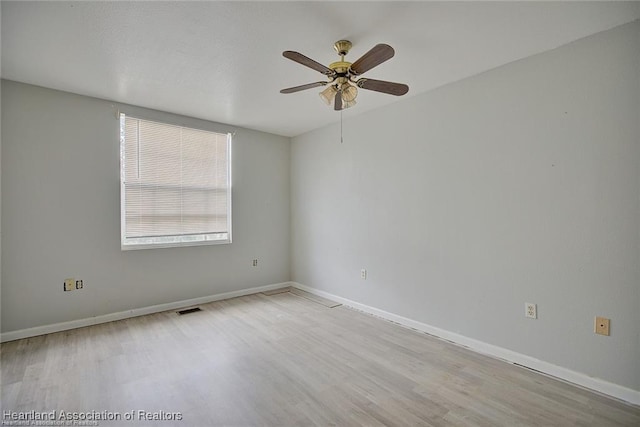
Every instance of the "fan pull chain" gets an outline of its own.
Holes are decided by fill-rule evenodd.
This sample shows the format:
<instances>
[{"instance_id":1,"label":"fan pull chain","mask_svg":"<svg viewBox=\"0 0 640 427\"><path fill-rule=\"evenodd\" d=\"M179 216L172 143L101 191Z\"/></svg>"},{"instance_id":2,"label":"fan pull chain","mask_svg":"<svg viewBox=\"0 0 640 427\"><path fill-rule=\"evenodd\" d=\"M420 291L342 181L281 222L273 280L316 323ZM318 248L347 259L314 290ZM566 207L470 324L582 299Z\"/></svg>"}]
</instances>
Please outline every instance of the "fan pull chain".
<instances>
[{"instance_id":1,"label":"fan pull chain","mask_svg":"<svg viewBox=\"0 0 640 427\"><path fill-rule=\"evenodd\" d=\"M341 119L341 129L340 127L341 135L341 145L343 142L343 110L340 111Z\"/></svg>"}]
</instances>

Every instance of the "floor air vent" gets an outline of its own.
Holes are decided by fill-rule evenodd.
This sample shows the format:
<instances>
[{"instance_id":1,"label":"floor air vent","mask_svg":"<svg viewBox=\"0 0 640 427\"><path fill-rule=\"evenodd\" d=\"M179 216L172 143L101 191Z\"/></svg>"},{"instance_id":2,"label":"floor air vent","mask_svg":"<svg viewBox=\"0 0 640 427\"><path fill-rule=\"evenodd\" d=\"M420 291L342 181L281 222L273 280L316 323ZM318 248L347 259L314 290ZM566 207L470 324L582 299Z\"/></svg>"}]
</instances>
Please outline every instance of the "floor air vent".
<instances>
[{"instance_id":1,"label":"floor air vent","mask_svg":"<svg viewBox=\"0 0 640 427\"><path fill-rule=\"evenodd\" d=\"M188 314L196 312L203 311L198 307L193 308L185 309L177 311L177 314L182 315Z\"/></svg>"}]
</instances>

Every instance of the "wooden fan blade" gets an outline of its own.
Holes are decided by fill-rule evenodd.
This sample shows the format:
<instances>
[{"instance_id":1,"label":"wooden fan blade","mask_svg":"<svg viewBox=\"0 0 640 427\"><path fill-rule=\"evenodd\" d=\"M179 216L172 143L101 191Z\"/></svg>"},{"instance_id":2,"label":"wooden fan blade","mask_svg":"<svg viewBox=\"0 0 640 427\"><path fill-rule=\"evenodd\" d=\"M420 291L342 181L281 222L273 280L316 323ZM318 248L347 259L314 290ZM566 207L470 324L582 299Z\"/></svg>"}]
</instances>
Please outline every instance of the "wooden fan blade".
<instances>
[{"instance_id":1,"label":"wooden fan blade","mask_svg":"<svg viewBox=\"0 0 640 427\"><path fill-rule=\"evenodd\" d=\"M410 88L405 84L403 84L385 81L370 79L362 78L357 81L357 86L364 89L380 92L397 96L400 96L406 94Z\"/></svg>"},{"instance_id":2,"label":"wooden fan blade","mask_svg":"<svg viewBox=\"0 0 640 427\"><path fill-rule=\"evenodd\" d=\"M393 57L395 53L393 48L391 46L384 44L378 44L352 64L350 68L353 74L359 75L377 66Z\"/></svg>"},{"instance_id":3,"label":"wooden fan blade","mask_svg":"<svg viewBox=\"0 0 640 427\"><path fill-rule=\"evenodd\" d=\"M318 81L320 82L311 83L294 87L287 88L280 91L280 93L285 94L287 94L313 88L326 85L329 82L323 81Z\"/></svg>"},{"instance_id":4,"label":"wooden fan blade","mask_svg":"<svg viewBox=\"0 0 640 427\"><path fill-rule=\"evenodd\" d=\"M308 67L328 76L333 75L334 71L327 67L299 53L294 51L284 51L283 54L284 57Z\"/></svg>"},{"instance_id":5,"label":"wooden fan blade","mask_svg":"<svg viewBox=\"0 0 640 427\"><path fill-rule=\"evenodd\" d=\"M334 106L334 110L338 111L342 110L342 96L341 91L338 91L335 96Z\"/></svg>"}]
</instances>

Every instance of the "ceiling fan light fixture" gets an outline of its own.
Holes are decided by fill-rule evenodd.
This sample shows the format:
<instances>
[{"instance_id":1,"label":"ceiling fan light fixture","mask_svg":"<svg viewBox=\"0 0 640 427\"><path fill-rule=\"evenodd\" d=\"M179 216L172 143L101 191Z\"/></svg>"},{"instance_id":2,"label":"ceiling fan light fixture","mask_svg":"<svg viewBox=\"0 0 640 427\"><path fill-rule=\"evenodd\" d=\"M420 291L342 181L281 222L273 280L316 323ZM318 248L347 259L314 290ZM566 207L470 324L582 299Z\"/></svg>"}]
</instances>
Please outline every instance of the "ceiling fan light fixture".
<instances>
[{"instance_id":1,"label":"ceiling fan light fixture","mask_svg":"<svg viewBox=\"0 0 640 427\"><path fill-rule=\"evenodd\" d=\"M337 93L337 90L334 85L329 85L328 87L319 93L320 98L328 105L332 104Z\"/></svg>"}]
</instances>

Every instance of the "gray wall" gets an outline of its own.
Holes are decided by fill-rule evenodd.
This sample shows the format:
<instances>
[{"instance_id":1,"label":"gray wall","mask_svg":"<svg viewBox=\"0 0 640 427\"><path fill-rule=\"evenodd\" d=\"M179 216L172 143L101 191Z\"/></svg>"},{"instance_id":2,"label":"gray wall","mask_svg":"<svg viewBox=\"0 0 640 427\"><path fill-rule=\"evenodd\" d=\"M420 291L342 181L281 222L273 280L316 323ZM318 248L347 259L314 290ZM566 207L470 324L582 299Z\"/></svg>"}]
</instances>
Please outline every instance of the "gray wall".
<instances>
[{"instance_id":1,"label":"gray wall","mask_svg":"<svg viewBox=\"0 0 640 427\"><path fill-rule=\"evenodd\" d=\"M237 128L233 144L233 244L227 245L131 251L120 251L119 125L115 113L118 108L129 114L223 132L236 130L222 125L129 106L121 106L105 101L8 81L2 81L2 332L66 321L286 281L290 276L289 190L290 138ZM68 277L82 278L85 282L84 290L63 292L62 281ZM258 257L258 268L251 267L251 260Z\"/></svg>"},{"instance_id":2,"label":"gray wall","mask_svg":"<svg viewBox=\"0 0 640 427\"><path fill-rule=\"evenodd\" d=\"M323 128L292 139L292 280L346 298L640 391L640 23L635 22L576 42L353 118L345 112L344 143L340 144L340 125ZM611 337L593 334L595 315L611 317ZM524 318L524 302L538 303L538 321ZM359 279L360 268L368 269L368 280Z\"/></svg>"}]
</instances>

